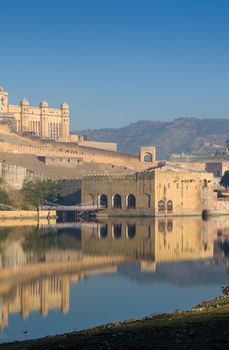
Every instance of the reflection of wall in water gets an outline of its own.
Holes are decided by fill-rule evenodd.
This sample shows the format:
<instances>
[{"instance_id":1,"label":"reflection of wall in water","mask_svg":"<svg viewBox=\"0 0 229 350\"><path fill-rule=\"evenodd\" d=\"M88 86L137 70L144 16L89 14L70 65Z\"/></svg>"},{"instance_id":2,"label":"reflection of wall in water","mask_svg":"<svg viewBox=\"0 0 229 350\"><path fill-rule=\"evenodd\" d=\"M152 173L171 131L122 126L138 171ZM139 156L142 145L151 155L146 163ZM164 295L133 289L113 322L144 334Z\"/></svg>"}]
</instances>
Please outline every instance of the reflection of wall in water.
<instances>
[{"instance_id":1,"label":"reflection of wall in water","mask_svg":"<svg viewBox=\"0 0 229 350\"><path fill-rule=\"evenodd\" d=\"M108 221L92 226L82 226L82 247L84 254L103 255L110 255L123 256L126 258L133 260L139 260L147 258L148 259L152 259L154 252L154 241L153 226L147 223L138 223L126 222L115 220L117 221Z\"/></svg>"},{"instance_id":2,"label":"reflection of wall in water","mask_svg":"<svg viewBox=\"0 0 229 350\"><path fill-rule=\"evenodd\" d=\"M69 297L69 284L73 277L77 279L96 273L116 273L118 264L125 262L139 261L142 271L154 271L158 262L181 261L209 258L213 256L213 243L216 237L216 230L217 224L202 221L197 218L163 218L155 220L140 219L115 219L99 223L82 224L82 231L80 244L76 243L72 251L68 246L63 249L54 249L38 252L32 250L28 252L23 251L22 247L23 235L16 239L9 239L2 243L1 255L2 259L0 286L0 318L2 327L8 323L8 313L20 312L25 318L33 310L40 310L45 316L49 309L61 308L65 313L68 309Z\"/></svg>"},{"instance_id":3,"label":"reflection of wall in water","mask_svg":"<svg viewBox=\"0 0 229 350\"><path fill-rule=\"evenodd\" d=\"M229 268L229 218L224 218L223 223L223 225L219 226L220 225L215 225L217 228L217 235L218 239L214 242L214 259L218 264L222 264Z\"/></svg>"},{"instance_id":4,"label":"reflection of wall in water","mask_svg":"<svg viewBox=\"0 0 229 350\"><path fill-rule=\"evenodd\" d=\"M69 308L69 285L71 278L68 276L53 276L48 278L43 278L37 279L30 283L25 285L21 285L17 286L11 298L6 301L2 300L1 304L0 315L0 328L3 329L8 323L8 317L9 313L21 313L24 319L28 316L31 311L40 311L45 317L48 313L49 309L61 309L63 313L67 313Z\"/></svg>"},{"instance_id":5,"label":"reflection of wall in water","mask_svg":"<svg viewBox=\"0 0 229 350\"><path fill-rule=\"evenodd\" d=\"M22 241L21 239L16 241L12 241L4 246L4 248L0 253L0 267L3 268L7 267L7 266L11 267L15 267L20 266L26 263L27 259L26 255L22 247Z\"/></svg>"},{"instance_id":6,"label":"reflection of wall in water","mask_svg":"<svg viewBox=\"0 0 229 350\"><path fill-rule=\"evenodd\" d=\"M156 250L155 254L157 262L169 261L192 260L207 258L213 257L213 242L212 237L207 237L202 234L202 225L204 225L201 219L194 219L184 218L186 219L166 220L161 219L157 221L156 232L157 237L156 242Z\"/></svg>"},{"instance_id":7,"label":"reflection of wall in water","mask_svg":"<svg viewBox=\"0 0 229 350\"><path fill-rule=\"evenodd\" d=\"M40 234L36 232L34 230L24 230L24 234L18 230L5 230L5 240L2 235L0 262L1 260L0 279L0 329L3 329L8 323L8 317L9 313L21 313L22 317L27 317L31 311L40 311L43 315L47 315L48 310L58 308L64 312L68 312L69 302L69 285L72 280L76 281L95 274L113 273L117 273L117 264L122 262L122 258L83 256L83 252L81 248L81 239L79 242L79 235L75 235L75 243L72 235L64 244L62 249L54 247L47 246L46 249L38 245L33 245L33 238ZM23 244L28 236L31 240L31 250L26 245L26 250L24 250ZM57 238L57 233L53 232L51 236L55 241ZM73 246L69 250L69 244ZM43 235L39 236L42 241ZM63 237L67 236L63 232Z\"/></svg>"},{"instance_id":8,"label":"reflection of wall in water","mask_svg":"<svg viewBox=\"0 0 229 350\"><path fill-rule=\"evenodd\" d=\"M44 263L68 261L69 262L74 261L78 261L82 259L82 251L71 249L73 250L67 249L63 250L57 249L38 253L33 251L29 252L25 252L22 247L22 239L17 241L12 241L5 245L4 250L0 252L0 268L6 269L7 268L16 268L24 265L33 263L37 262Z\"/></svg>"},{"instance_id":9,"label":"reflection of wall in water","mask_svg":"<svg viewBox=\"0 0 229 350\"><path fill-rule=\"evenodd\" d=\"M152 221L131 222L120 220L113 220L105 221L97 225L91 226L82 226L82 246L84 254L113 255L124 255L130 259L142 261L153 261L157 262L170 261L191 260L195 259L208 258L213 256L213 239L202 234L202 220L198 218L175 218L177 219L168 218L166 219L159 219ZM149 265L151 270L153 266L143 263L145 270Z\"/></svg>"}]
</instances>

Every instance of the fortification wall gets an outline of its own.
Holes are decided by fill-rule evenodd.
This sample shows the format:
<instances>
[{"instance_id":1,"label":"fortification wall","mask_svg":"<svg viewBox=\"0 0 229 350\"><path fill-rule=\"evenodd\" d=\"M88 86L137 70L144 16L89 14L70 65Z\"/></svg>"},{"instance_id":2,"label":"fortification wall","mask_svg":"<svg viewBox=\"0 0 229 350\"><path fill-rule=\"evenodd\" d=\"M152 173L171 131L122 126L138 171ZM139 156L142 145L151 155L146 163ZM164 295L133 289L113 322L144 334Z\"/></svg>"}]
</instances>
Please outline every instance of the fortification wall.
<instances>
[{"instance_id":1,"label":"fortification wall","mask_svg":"<svg viewBox=\"0 0 229 350\"><path fill-rule=\"evenodd\" d=\"M117 154L112 152L103 153L102 151L98 153L95 150L91 151L88 150L86 151L79 149L75 150L73 149L55 148L53 145L49 144L49 146L44 147L40 147L28 145L24 145L12 144L4 142L0 142L0 152L16 153L27 154L32 154L40 156L45 156L68 157L78 157L83 158L83 162L94 162L108 164L114 164L112 165L127 167L134 170L143 170L148 167L156 164L154 163L146 163L142 162L136 157L131 157L128 155L121 154Z\"/></svg>"},{"instance_id":2,"label":"fortification wall","mask_svg":"<svg viewBox=\"0 0 229 350\"><path fill-rule=\"evenodd\" d=\"M105 142L93 141L84 140L78 143L79 146L83 146L92 148L105 150L117 152L117 143L107 142Z\"/></svg>"},{"instance_id":3,"label":"fortification wall","mask_svg":"<svg viewBox=\"0 0 229 350\"><path fill-rule=\"evenodd\" d=\"M54 165L71 168L77 167L81 164L83 163L83 159L78 157L68 157L70 158L62 157L59 158L55 157L50 157L38 156L37 159L47 165Z\"/></svg>"},{"instance_id":4,"label":"fortification wall","mask_svg":"<svg viewBox=\"0 0 229 350\"><path fill-rule=\"evenodd\" d=\"M12 187L17 190L19 190L22 188L24 181L29 181L35 179L42 179L46 178L45 176L41 174L37 174L23 167L15 165L8 164L4 162L0 162L0 176L6 184L10 185Z\"/></svg>"},{"instance_id":5,"label":"fortification wall","mask_svg":"<svg viewBox=\"0 0 229 350\"><path fill-rule=\"evenodd\" d=\"M67 179L69 180L64 180L60 181L61 186L62 184L61 196L68 196L75 193L80 190L81 190L82 184L82 180L80 179L71 179L73 180Z\"/></svg>"},{"instance_id":6,"label":"fortification wall","mask_svg":"<svg viewBox=\"0 0 229 350\"><path fill-rule=\"evenodd\" d=\"M166 163L168 164L168 165L176 167L182 169L184 169L192 171L197 171L204 172L206 167L206 162L185 162L179 161L181 162L174 161L170 161Z\"/></svg>"}]
</instances>

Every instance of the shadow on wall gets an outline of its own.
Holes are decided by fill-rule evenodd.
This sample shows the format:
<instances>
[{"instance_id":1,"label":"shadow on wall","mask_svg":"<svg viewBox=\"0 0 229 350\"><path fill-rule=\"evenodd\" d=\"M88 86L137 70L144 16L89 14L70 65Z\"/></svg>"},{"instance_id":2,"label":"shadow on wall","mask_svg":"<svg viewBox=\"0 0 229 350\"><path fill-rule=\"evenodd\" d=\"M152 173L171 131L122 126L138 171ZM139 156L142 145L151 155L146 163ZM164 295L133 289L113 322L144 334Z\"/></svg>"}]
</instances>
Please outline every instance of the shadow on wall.
<instances>
[{"instance_id":1,"label":"shadow on wall","mask_svg":"<svg viewBox=\"0 0 229 350\"><path fill-rule=\"evenodd\" d=\"M75 192L65 196L59 198L58 200L58 204L65 205L76 205L81 203L81 189L80 189Z\"/></svg>"}]
</instances>

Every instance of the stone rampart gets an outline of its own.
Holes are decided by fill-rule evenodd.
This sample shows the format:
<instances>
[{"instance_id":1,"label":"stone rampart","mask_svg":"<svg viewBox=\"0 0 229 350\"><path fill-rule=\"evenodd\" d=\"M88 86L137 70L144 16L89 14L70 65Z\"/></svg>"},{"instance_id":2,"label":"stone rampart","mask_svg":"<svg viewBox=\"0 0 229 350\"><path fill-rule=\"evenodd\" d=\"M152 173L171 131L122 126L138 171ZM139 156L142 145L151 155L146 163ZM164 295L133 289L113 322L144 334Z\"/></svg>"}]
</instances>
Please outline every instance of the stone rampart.
<instances>
[{"instance_id":1,"label":"stone rampart","mask_svg":"<svg viewBox=\"0 0 229 350\"><path fill-rule=\"evenodd\" d=\"M79 166L79 165L83 163L83 159L78 157L68 157L70 158L64 157L57 157L37 156L38 160L42 162L46 165L62 166L70 168L74 168Z\"/></svg>"},{"instance_id":2,"label":"stone rampart","mask_svg":"<svg viewBox=\"0 0 229 350\"><path fill-rule=\"evenodd\" d=\"M6 163L3 161L4 162L0 162L0 176L3 180L4 182L12 187L17 190L19 190L22 188L24 181L28 181L36 179L43 179L47 178L45 175L39 174L29 170L26 168L21 166L13 165Z\"/></svg>"},{"instance_id":3,"label":"stone rampart","mask_svg":"<svg viewBox=\"0 0 229 350\"><path fill-rule=\"evenodd\" d=\"M112 181L112 182L116 180L135 181L136 181L136 178L137 174L135 173L133 174L111 174L113 175L105 174L89 174L84 176L84 180L88 180L91 182L98 181L100 182L104 180L107 181Z\"/></svg>"},{"instance_id":4,"label":"stone rampart","mask_svg":"<svg viewBox=\"0 0 229 350\"><path fill-rule=\"evenodd\" d=\"M137 156L132 156L110 152L103 153L102 151L98 153L96 150L90 151L89 150L85 151L79 148L77 150L71 149L61 148L57 148L50 144L48 146L38 147L39 146L23 145L13 144L4 142L0 142L0 152L5 152L17 154L17 153L26 154L31 154L39 156L44 156L67 157L78 157L82 158L84 162L91 162L109 164L117 166L121 166L129 168L135 170L143 170L150 166L155 165L155 163L149 163L141 162Z\"/></svg>"},{"instance_id":5,"label":"stone rampart","mask_svg":"<svg viewBox=\"0 0 229 350\"><path fill-rule=\"evenodd\" d=\"M109 142L92 141L88 140L84 140L80 142L78 142L79 146L89 147L92 148L105 150L117 152L117 143Z\"/></svg>"}]
</instances>

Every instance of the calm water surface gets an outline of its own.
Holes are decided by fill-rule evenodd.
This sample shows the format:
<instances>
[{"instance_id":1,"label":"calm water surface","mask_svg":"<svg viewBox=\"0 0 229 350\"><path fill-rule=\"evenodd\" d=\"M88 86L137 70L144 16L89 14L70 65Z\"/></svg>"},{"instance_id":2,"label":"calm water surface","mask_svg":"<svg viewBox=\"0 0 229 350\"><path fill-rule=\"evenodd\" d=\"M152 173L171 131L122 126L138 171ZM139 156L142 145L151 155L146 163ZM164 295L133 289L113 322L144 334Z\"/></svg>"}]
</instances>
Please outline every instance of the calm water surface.
<instances>
[{"instance_id":1,"label":"calm water surface","mask_svg":"<svg viewBox=\"0 0 229 350\"><path fill-rule=\"evenodd\" d=\"M229 252L229 218L223 217L206 221L196 218L183 218L154 220L146 219L118 219L98 222L59 224L45 224L38 226L0 226L0 315L1 342L23 339L27 337L29 339L91 327L114 321L140 317L152 314L190 308L199 302L219 295L223 286L229 284L228 272Z\"/></svg>"}]
</instances>

